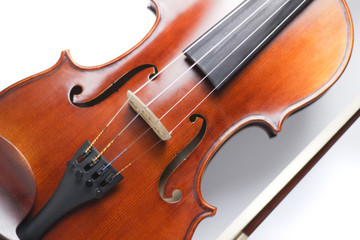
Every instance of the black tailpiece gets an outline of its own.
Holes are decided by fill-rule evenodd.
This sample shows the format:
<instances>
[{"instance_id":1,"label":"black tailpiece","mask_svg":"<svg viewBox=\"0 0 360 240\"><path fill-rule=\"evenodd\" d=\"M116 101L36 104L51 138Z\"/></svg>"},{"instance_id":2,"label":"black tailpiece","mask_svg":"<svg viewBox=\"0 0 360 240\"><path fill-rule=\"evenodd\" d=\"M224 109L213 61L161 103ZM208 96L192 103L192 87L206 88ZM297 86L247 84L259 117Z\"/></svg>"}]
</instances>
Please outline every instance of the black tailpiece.
<instances>
[{"instance_id":1,"label":"black tailpiece","mask_svg":"<svg viewBox=\"0 0 360 240\"><path fill-rule=\"evenodd\" d=\"M90 142L86 141L80 149L76 153L72 160L67 163L67 168L63 177L58 187L53 195L43 208L31 219L22 223L17 230L17 234L21 240L33 240L40 239L44 233L62 217L75 208L93 199L100 199L107 192L123 179L123 176L116 171L111 165L107 166L108 162L101 156L95 161L93 160L98 156L99 152L93 147L85 154L86 149L90 146Z\"/></svg>"}]
</instances>

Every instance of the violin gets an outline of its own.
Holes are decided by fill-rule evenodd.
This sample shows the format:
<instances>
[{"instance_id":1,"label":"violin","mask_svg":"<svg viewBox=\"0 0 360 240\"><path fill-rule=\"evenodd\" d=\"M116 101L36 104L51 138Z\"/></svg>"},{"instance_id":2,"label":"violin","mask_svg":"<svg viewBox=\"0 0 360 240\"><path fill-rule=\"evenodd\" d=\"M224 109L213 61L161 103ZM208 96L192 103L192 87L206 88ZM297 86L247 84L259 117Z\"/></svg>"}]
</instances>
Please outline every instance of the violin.
<instances>
[{"instance_id":1,"label":"violin","mask_svg":"<svg viewBox=\"0 0 360 240\"><path fill-rule=\"evenodd\" d=\"M2 91L0 97L2 184L5 188L0 193L6 218L0 235L7 238L34 239L77 239L120 239L175 239L190 238L202 218L215 214L215 208L206 203L201 195L200 186L201 177L212 156L227 139L244 126L255 123L265 126L273 133L279 132L286 117L318 98L339 78L349 59L352 48L353 36L352 22L345 1L336 0L318 1L276 1L246 1L242 4L229 1L200 1L152 2L151 9L157 14L155 25L142 41L123 55L105 64L95 67L82 67L76 64L67 51L63 52L58 62L51 68L24 80Z\"/></svg>"}]
</instances>

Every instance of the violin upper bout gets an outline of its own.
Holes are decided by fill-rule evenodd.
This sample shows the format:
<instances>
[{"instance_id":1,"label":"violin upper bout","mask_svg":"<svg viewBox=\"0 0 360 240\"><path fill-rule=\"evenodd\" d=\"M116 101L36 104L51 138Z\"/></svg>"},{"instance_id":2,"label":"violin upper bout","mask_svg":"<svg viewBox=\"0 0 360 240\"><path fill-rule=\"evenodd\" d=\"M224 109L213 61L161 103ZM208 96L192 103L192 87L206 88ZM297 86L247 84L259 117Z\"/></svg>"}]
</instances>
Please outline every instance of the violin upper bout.
<instances>
[{"instance_id":1,"label":"violin upper bout","mask_svg":"<svg viewBox=\"0 0 360 240\"><path fill-rule=\"evenodd\" d=\"M16 147L2 137L0 135L0 210L1 214L0 223L0 238L17 239L16 228L29 212L34 202L36 193L36 185L32 171L26 160Z\"/></svg>"}]
</instances>

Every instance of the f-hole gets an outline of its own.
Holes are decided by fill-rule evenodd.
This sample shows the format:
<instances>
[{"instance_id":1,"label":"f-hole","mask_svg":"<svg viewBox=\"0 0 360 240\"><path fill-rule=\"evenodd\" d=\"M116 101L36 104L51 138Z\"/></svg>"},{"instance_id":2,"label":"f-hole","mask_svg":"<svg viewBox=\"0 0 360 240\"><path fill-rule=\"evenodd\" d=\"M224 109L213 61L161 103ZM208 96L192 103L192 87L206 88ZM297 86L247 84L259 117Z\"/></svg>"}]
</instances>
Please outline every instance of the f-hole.
<instances>
[{"instance_id":1,"label":"f-hole","mask_svg":"<svg viewBox=\"0 0 360 240\"><path fill-rule=\"evenodd\" d=\"M172 173L176 171L177 167L192 153L199 144L203 138L205 134L206 130L206 119L202 116L198 114L194 114L190 116L189 121L193 123L198 119L202 119L202 125L198 133L193 140L188 143L174 158L169 164L164 171L160 178L159 185L159 194L163 200L170 203L174 203L178 202L182 198L182 194L181 190L177 189L173 190L171 198L164 198L164 191L167 180L169 179Z\"/></svg>"},{"instance_id":2,"label":"f-hole","mask_svg":"<svg viewBox=\"0 0 360 240\"><path fill-rule=\"evenodd\" d=\"M149 64L145 64L137 67L126 73L109 86L109 87L102 92L100 93L94 98L86 102L79 103L75 102L74 101L74 96L77 95L81 94L83 92L83 88L79 85L74 86L70 91L69 95L69 99L72 104L77 107L81 108L90 107L100 103L109 97L116 92L128 81L132 78L138 73L144 70L149 68L153 68L153 73L149 74L149 79L152 79L158 72L158 71L155 65Z\"/></svg>"}]
</instances>

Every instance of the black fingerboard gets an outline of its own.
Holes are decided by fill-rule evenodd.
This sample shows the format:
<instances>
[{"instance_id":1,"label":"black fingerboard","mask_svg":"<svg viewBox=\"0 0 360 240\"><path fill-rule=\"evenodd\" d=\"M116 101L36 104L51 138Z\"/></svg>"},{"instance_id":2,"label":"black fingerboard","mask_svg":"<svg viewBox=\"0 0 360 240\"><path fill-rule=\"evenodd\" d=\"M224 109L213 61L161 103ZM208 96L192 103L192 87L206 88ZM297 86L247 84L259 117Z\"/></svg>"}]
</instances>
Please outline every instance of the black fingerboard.
<instances>
[{"instance_id":1,"label":"black fingerboard","mask_svg":"<svg viewBox=\"0 0 360 240\"><path fill-rule=\"evenodd\" d=\"M219 89L224 85L248 63L276 37L278 33L282 30L307 6L313 1L311 0L250 0L245 1L230 13L184 51L185 54L190 60L194 64L201 70L210 81L215 88Z\"/></svg>"}]
</instances>

